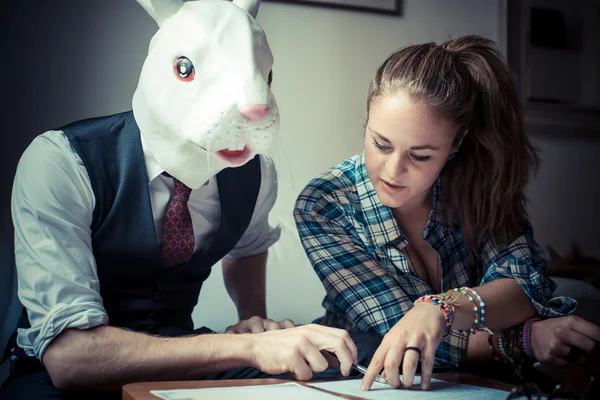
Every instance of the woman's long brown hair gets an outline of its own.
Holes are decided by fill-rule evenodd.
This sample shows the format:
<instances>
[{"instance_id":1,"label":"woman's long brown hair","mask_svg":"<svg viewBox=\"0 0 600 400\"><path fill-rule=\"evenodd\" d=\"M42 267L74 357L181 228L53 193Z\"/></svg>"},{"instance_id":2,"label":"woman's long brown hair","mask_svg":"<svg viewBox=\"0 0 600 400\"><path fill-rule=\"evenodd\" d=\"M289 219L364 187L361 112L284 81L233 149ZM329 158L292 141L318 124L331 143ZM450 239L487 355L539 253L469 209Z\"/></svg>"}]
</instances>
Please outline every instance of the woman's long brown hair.
<instances>
[{"instance_id":1,"label":"woman's long brown hair","mask_svg":"<svg viewBox=\"0 0 600 400\"><path fill-rule=\"evenodd\" d=\"M392 96L400 91L407 92L415 101L427 103L437 115L454 123L456 128L453 146L457 151L452 159L447 162L442 172L444 201L447 221L460 227L472 258L478 258L478 250L484 238L509 243L522 233L527 220L525 188L531 174L536 172L539 162L536 148L529 140L524 131L522 106L516 90L512 72L492 41L482 37L472 35L457 38L438 45L431 43L406 47L393 54L381 65L373 79L368 94L367 109L382 96Z\"/></svg>"}]
</instances>

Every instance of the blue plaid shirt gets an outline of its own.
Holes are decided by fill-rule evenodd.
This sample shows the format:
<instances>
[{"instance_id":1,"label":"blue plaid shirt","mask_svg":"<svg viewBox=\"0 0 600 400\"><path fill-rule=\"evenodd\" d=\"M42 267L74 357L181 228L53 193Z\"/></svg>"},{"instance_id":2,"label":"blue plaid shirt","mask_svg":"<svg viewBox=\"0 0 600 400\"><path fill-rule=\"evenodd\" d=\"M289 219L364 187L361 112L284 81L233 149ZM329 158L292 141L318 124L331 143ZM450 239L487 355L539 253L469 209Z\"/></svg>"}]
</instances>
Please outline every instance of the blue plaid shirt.
<instances>
[{"instance_id":1,"label":"blue plaid shirt","mask_svg":"<svg viewBox=\"0 0 600 400\"><path fill-rule=\"evenodd\" d=\"M352 331L370 331L385 335L413 306L413 302L421 296L434 293L426 282L409 271L407 260L401 251L408 243L398 226L391 209L380 202L366 171L363 153L348 159L312 180L298 197L294 212L295 219L301 241L315 271L325 287L326 293L323 303L326 313L319 323ZM543 250L534 242L531 228L509 245L484 240L481 246L480 259L475 266L469 259L467 246L460 231L444 223L440 184L439 180L434 186L433 207L422 237L439 253L442 271L441 292L463 286L473 287L501 278L514 278L530 298L539 316L545 318L566 315L575 310L576 302L570 298L551 298L556 284L545 275L546 262ZM464 358L468 335L452 330L439 346L436 353L436 366L458 366Z\"/></svg>"}]
</instances>

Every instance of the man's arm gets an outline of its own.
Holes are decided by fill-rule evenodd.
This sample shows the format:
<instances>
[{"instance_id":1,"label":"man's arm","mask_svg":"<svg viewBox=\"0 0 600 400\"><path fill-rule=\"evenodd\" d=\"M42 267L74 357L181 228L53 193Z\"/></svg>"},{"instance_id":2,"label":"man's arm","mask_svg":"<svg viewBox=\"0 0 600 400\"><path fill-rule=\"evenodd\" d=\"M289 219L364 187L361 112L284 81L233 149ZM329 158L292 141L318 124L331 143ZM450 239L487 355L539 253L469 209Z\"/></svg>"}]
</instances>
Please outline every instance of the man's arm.
<instances>
[{"instance_id":1,"label":"man's arm","mask_svg":"<svg viewBox=\"0 0 600 400\"><path fill-rule=\"evenodd\" d=\"M353 361L357 360L357 349L347 331L315 325L307 325L300 327L249 335L209 334L188 337L172 338L156 337L112 327L102 326L87 330L69 329L60 334L48 347L42 358L55 386L62 390L83 389L117 389L125 384L138 381L169 380L189 379L238 367L251 366L271 375L289 372L299 380L309 380L314 372L321 372L328 368L329 364L320 351L325 350L335 353L339 360L342 374L348 376Z\"/></svg>"},{"instance_id":2,"label":"man's arm","mask_svg":"<svg viewBox=\"0 0 600 400\"><path fill-rule=\"evenodd\" d=\"M266 318L267 314L266 309L266 265L268 252L264 252L259 254L251 256L239 258L224 258L222 261L222 266L224 282L229 295L237 309L239 320L243 320L248 319L254 316Z\"/></svg>"},{"instance_id":3,"label":"man's arm","mask_svg":"<svg viewBox=\"0 0 600 400\"><path fill-rule=\"evenodd\" d=\"M293 327L294 323L289 320L278 322L267 319L266 300L266 266L269 247L279 239L281 229L269 226L269 215L277 197L277 176L273 161L263 153L260 157L261 165L261 184L254 211L249 225L244 234L233 250L222 261L223 278L227 290L237 309L240 322L227 328L225 333L258 333L267 330L272 330Z\"/></svg>"},{"instance_id":4,"label":"man's arm","mask_svg":"<svg viewBox=\"0 0 600 400\"><path fill-rule=\"evenodd\" d=\"M43 356L43 361L55 386L61 389L94 388L107 389L116 389L124 384L137 381L181 379L197 378L203 375L252 364L250 357L252 344L247 335L200 335L192 337L174 338L157 337L108 326L100 326L87 330L69 329L60 334L47 348Z\"/></svg>"},{"instance_id":5,"label":"man's arm","mask_svg":"<svg viewBox=\"0 0 600 400\"><path fill-rule=\"evenodd\" d=\"M256 255L234 259L226 258L222 260L223 276L227 290L237 309L240 322L228 327L224 333L258 333L271 330L286 329L295 326L294 322L288 319L278 322L266 318L266 310L265 297L267 251Z\"/></svg>"}]
</instances>

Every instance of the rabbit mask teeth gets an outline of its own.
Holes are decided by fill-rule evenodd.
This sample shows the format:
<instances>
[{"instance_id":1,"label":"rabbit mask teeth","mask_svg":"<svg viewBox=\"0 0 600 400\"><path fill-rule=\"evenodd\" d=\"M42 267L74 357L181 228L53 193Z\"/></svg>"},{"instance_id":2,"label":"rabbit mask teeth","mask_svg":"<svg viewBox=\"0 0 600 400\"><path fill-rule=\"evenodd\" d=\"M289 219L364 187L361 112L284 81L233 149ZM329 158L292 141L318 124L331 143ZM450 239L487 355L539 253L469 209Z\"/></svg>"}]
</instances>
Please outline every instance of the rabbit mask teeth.
<instances>
[{"instance_id":1,"label":"rabbit mask teeth","mask_svg":"<svg viewBox=\"0 0 600 400\"><path fill-rule=\"evenodd\" d=\"M245 145L245 144L244 140L238 140L235 144L229 147L228 146L228 150L235 151L240 151L244 149Z\"/></svg>"}]
</instances>

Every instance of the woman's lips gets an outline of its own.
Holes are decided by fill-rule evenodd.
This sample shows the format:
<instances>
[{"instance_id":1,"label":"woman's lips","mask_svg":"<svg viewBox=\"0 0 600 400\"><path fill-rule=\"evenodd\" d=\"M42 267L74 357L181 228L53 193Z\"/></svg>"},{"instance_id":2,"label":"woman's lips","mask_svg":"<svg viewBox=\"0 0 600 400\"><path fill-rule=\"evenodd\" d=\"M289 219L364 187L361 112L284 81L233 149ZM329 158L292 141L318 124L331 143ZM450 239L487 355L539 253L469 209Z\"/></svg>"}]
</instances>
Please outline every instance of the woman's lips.
<instances>
[{"instance_id":1,"label":"woman's lips","mask_svg":"<svg viewBox=\"0 0 600 400\"><path fill-rule=\"evenodd\" d=\"M405 189L407 187L405 186L391 184L385 181L386 180L381 180L382 183L386 191L393 193L397 193Z\"/></svg>"}]
</instances>

